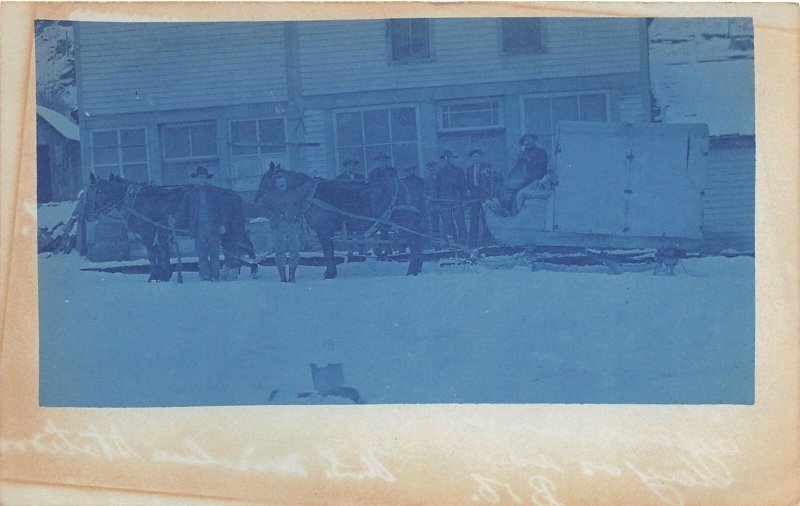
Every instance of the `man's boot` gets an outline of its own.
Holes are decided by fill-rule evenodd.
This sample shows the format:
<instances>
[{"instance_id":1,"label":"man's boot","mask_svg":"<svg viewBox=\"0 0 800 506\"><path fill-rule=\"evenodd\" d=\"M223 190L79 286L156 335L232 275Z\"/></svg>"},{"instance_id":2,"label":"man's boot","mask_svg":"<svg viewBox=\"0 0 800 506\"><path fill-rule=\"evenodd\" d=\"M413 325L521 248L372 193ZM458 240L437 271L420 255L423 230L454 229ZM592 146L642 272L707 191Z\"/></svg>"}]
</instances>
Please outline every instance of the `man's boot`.
<instances>
[{"instance_id":1,"label":"man's boot","mask_svg":"<svg viewBox=\"0 0 800 506\"><path fill-rule=\"evenodd\" d=\"M279 274L281 283L282 282L287 282L287 278L285 266L280 266L282 267L277 267Z\"/></svg>"},{"instance_id":2,"label":"man's boot","mask_svg":"<svg viewBox=\"0 0 800 506\"><path fill-rule=\"evenodd\" d=\"M295 274L297 269L297 265L291 265L289 266L288 277L288 282L291 283L295 283Z\"/></svg>"}]
</instances>

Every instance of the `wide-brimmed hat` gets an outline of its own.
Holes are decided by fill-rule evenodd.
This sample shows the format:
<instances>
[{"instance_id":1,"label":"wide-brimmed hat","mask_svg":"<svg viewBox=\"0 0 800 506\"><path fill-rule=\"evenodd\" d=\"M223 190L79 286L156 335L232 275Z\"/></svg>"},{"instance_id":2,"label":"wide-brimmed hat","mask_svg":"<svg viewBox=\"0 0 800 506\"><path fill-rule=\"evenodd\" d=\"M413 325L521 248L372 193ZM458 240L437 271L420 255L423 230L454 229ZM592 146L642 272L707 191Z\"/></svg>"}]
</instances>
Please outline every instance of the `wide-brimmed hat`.
<instances>
[{"instance_id":1,"label":"wide-brimmed hat","mask_svg":"<svg viewBox=\"0 0 800 506\"><path fill-rule=\"evenodd\" d=\"M349 160L345 160L342 165L345 166L356 165L360 164L360 161L356 159L347 159Z\"/></svg>"},{"instance_id":2,"label":"wide-brimmed hat","mask_svg":"<svg viewBox=\"0 0 800 506\"><path fill-rule=\"evenodd\" d=\"M525 134L524 134L520 137L519 142L520 145L524 145L526 138L530 138L535 141L538 141L538 135L527 133Z\"/></svg>"},{"instance_id":3,"label":"wide-brimmed hat","mask_svg":"<svg viewBox=\"0 0 800 506\"><path fill-rule=\"evenodd\" d=\"M374 161L384 160L388 160L391 158L390 157L387 153L383 152L378 152L373 158Z\"/></svg>"},{"instance_id":4,"label":"wide-brimmed hat","mask_svg":"<svg viewBox=\"0 0 800 506\"><path fill-rule=\"evenodd\" d=\"M473 148L475 149L471 149L468 153L468 156L471 157L475 154L478 154L482 156L484 155L484 152L479 148Z\"/></svg>"},{"instance_id":5,"label":"wide-brimmed hat","mask_svg":"<svg viewBox=\"0 0 800 506\"><path fill-rule=\"evenodd\" d=\"M212 174L210 174L207 168L203 166L199 166L195 171L195 172L190 175L190 177L195 178L202 176L207 178L208 179L212 178L215 176Z\"/></svg>"},{"instance_id":6,"label":"wide-brimmed hat","mask_svg":"<svg viewBox=\"0 0 800 506\"><path fill-rule=\"evenodd\" d=\"M441 159L450 158L458 158L454 151L449 149L445 149L442 153L440 157Z\"/></svg>"}]
</instances>

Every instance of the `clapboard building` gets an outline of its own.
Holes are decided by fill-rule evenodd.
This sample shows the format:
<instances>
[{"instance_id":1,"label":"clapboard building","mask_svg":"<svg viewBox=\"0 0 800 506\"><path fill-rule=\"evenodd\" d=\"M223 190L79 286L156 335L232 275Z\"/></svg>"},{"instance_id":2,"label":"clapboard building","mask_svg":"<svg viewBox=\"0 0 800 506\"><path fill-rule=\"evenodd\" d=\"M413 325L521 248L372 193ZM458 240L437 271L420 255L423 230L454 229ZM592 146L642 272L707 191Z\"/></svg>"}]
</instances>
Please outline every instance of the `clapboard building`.
<instances>
[{"instance_id":1,"label":"clapboard building","mask_svg":"<svg viewBox=\"0 0 800 506\"><path fill-rule=\"evenodd\" d=\"M36 125L37 155L37 202L42 203L72 200L76 198L82 185L82 175L79 126L63 115L47 107L37 106Z\"/></svg>"},{"instance_id":2,"label":"clapboard building","mask_svg":"<svg viewBox=\"0 0 800 506\"><path fill-rule=\"evenodd\" d=\"M334 177L345 159L356 158L367 171L377 151L389 152L395 167L423 166L444 148L454 149L463 160L470 147L481 147L494 167L508 171L522 131L538 133L546 150L553 155L556 124L561 120L650 122L647 25L644 19L512 18L406 19L302 22L196 23L76 23L77 67L84 182L92 171L102 176L113 172L131 179L181 185L199 164L216 172L215 183L246 193L253 192L271 159L292 169Z\"/></svg>"}]
</instances>

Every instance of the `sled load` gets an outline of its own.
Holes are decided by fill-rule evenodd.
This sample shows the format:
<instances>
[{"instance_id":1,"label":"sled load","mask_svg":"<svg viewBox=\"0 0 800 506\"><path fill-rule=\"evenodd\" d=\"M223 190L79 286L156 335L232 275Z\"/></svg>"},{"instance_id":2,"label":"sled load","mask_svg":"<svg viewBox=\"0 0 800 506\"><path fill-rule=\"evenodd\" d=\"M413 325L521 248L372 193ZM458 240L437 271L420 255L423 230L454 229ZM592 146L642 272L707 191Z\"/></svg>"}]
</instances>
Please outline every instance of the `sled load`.
<instances>
[{"instance_id":1,"label":"sled load","mask_svg":"<svg viewBox=\"0 0 800 506\"><path fill-rule=\"evenodd\" d=\"M588 247L593 248L677 248L697 251L703 238L703 200L706 159L709 143L708 127L704 124L680 124L573 122L560 122L559 126L553 174L547 177L544 185L524 188L517 195L519 213L506 217L495 203L485 205L487 226L498 243L507 245Z\"/></svg>"}]
</instances>

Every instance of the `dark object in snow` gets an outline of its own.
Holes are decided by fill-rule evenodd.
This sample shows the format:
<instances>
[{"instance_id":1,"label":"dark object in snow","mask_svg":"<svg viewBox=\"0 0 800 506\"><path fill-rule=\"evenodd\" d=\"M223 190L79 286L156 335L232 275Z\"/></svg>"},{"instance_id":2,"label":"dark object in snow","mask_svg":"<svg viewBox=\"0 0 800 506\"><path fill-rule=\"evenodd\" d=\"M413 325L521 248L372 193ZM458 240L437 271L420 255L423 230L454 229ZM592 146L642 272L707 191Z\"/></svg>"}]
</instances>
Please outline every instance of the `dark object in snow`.
<instances>
[{"instance_id":1,"label":"dark object in snow","mask_svg":"<svg viewBox=\"0 0 800 506\"><path fill-rule=\"evenodd\" d=\"M276 388L272 390L268 398L269 403L270 402L274 400L280 389L278 388Z\"/></svg>"},{"instance_id":2,"label":"dark object in snow","mask_svg":"<svg viewBox=\"0 0 800 506\"><path fill-rule=\"evenodd\" d=\"M329 364L323 367L320 367L313 363L310 364L312 376L312 382L315 390L324 395L326 392L344 385L343 367L341 363Z\"/></svg>"},{"instance_id":3,"label":"dark object in snow","mask_svg":"<svg viewBox=\"0 0 800 506\"><path fill-rule=\"evenodd\" d=\"M675 267L681 259L686 257L686 251L676 246L658 249L656 253L656 267L654 271L654 275L663 274L673 276Z\"/></svg>"},{"instance_id":4,"label":"dark object in snow","mask_svg":"<svg viewBox=\"0 0 800 506\"><path fill-rule=\"evenodd\" d=\"M312 375L312 382L315 389L322 397L334 396L348 399L357 404L365 404L357 390L351 387L344 386L344 382L343 367L341 363L328 364L327 366L320 367L313 363L310 364Z\"/></svg>"}]
</instances>

